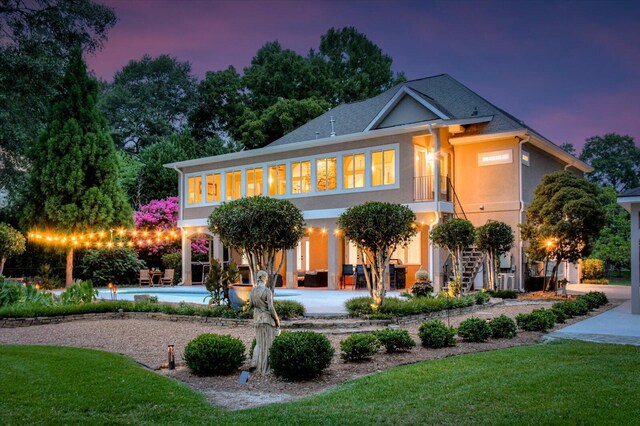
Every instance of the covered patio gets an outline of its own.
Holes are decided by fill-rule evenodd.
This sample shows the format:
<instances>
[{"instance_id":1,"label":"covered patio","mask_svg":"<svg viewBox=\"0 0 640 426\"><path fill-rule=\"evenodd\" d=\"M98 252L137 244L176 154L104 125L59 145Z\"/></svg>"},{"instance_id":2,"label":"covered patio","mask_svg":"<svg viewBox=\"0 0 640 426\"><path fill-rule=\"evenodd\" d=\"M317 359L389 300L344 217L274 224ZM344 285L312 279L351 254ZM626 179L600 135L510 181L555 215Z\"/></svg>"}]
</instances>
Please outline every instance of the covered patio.
<instances>
[{"instance_id":1,"label":"covered patio","mask_svg":"<svg viewBox=\"0 0 640 426\"><path fill-rule=\"evenodd\" d=\"M639 244L640 238L640 187L621 192L617 200L619 204L623 206L626 210L630 212L631 232L631 313L635 315L640 315L640 248Z\"/></svg>"}]
</instances>

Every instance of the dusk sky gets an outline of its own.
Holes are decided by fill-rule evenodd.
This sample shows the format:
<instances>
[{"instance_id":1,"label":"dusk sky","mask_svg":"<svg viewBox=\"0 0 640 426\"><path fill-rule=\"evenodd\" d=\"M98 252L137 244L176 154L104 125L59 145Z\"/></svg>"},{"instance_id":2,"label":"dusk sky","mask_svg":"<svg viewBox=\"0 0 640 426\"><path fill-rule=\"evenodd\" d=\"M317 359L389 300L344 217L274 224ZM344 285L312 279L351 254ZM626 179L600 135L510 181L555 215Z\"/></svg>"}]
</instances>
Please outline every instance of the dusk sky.
<instances>
[{"instance_id":1,"label":"dusk sky","mask_svg":"<svg viewBox=\"0 0 640 426\"><path fill-rule=\"evenodd\" d=\"M102 0L115 9L119 21L110 32L105 48L87 61L98 77L108 80L131 59L139 59L145 54L156 56L165 53L192 64L193 71L201 79L207 70L220 70L232 65L239 70L247 66L258 49L268 41L279 40L282 46L306 55L309 49L318 47L320 38L330 27L354 26L393 58L393 71L404 71L409 80L446 72L498 106L513 114L556 143L571 142L580 150L587 137L612 132L631 135L640 146L640 1L348 1L300 0L296 1Z\"/></svg>"}]
</instances>

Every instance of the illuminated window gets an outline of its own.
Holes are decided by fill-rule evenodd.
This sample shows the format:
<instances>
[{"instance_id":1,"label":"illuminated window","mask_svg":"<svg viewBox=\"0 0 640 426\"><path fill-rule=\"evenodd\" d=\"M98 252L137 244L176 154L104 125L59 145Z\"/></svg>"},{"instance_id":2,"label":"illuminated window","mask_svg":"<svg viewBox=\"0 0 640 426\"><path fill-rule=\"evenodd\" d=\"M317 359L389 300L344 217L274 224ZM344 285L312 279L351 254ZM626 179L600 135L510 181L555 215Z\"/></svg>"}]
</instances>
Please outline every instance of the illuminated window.
<instances>
[{"instance_id":1,"label":"illuminated window","mask_svg":"<svg viewBox=\"0 0 640 426\"><path fill-rule=\"evenodd\" d=\"M226 200L233 200L241 198L241 170L237 170L233 171L226 172L225 176L226 184Z\"/></svg>"},{"instance_id":2,"label":"illuminated window","mask_svg":"<svg viewBox=\"0 0 640 426\"><path fill-rule=\"evenodd\" d=\"M358 188L364 187L365 179L365 154L356 154L354 155L348 155L343 157L343 171L344 169L343 184L345 189Z\"/></svg>"},{"instance_id":3,"label":"illuminated window","mask_svg":"<svg viewBox=\"0 0 640 426\"><path fill-rule=\"evenodd\" d=\"M206 176L206 201L209 202L220 201L221 181L221 175L218 173Z\"/></svg>"},{"instance_id":4,"label":"illuminated window","mask_svg":"<svg viewBox=\"0 0 640 426\"><path fill-rule=\"evenodd\" d=\"M279 164L281 165L269 166L268 172L268 176L269 196L284 195L286 192L286 164Z\"/></svg>"},{"instance_id":5,"label":"illuminated window","mask_svg":"<svg viewBox=\"0 0 640 426\"><path fill-rule=\"evenodd\" d=\"M247 169L246 174L246 196L248 197L262 195L262 182L263 168L257 168L255 169Z\"/></svg>"},{"instance_id":6,"label":"illuminated window","mask_svg":"<svg viewBox=\"0 0 640 426\"><path fill-rule=\"evenodd\" d=\"M193 177L188 177L188 204L197 204L202 202L202 176L197 176Z\"/></svg>"},{"instance_id":7,"label":"illuminated window","mask_svg":"<svg viewBox=\"0 0 640 426\"><path fill-rule=\"evenodd\" d=\"M311 170L311 165L310 161L303 161L301 162L296 162L292 163L291 167L292 171L292 193L294 194L310 192Z\"/></svg>"},{"instance_id":8,"label":"illuminated window","mask_svg":"<svg viewBox=\"0 0 640 426\"><path fill-rule=\"evenodd\" d=\"M376 151L372 153L372 185L375 186L395 184L395 150L386 150L384 151Z\"/></svg>"},{"instance_id":9,"label":"illuminated window","mask_svg":"<svg viewBox=\"0 0 640 426\"><path fill-rule=\"evenodd\" d=\"M317 184L316 191L336 190L336 157L319 159L318 158L316 167L317 175Z\"/></svg>"}]
</instances>

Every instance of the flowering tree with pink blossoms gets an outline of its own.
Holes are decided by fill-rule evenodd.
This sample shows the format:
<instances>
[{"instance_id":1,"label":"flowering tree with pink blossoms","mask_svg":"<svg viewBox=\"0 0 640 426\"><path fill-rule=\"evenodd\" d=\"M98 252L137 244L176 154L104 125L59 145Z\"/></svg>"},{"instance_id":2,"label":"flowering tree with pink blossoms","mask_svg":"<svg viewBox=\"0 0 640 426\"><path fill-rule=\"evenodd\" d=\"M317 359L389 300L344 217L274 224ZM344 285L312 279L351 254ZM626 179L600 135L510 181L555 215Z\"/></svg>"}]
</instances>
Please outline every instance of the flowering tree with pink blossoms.
<instances>
[{"instance_id":1,"label":"flowering tree with pink blossoms","mask_svg":"<svg viewBox=\"0 0 640 426\"><path fill-rule=\"evenodd\" d=\"M147 204L141 206L139 210L134 213L135 229L154 230L166 230L177 229L177 224L179 212L179 206L178 197L168 197L167 199L153 200ZM164 254L178 252L180 249L180 239L157 242L155 240L152 244L141 247L137 247L138 252L146 254L150 256L161 256ZM204 254L208 253L208 240L196 240L192 242L192 252L195 254Z\"/></svg>"}]
</instances>

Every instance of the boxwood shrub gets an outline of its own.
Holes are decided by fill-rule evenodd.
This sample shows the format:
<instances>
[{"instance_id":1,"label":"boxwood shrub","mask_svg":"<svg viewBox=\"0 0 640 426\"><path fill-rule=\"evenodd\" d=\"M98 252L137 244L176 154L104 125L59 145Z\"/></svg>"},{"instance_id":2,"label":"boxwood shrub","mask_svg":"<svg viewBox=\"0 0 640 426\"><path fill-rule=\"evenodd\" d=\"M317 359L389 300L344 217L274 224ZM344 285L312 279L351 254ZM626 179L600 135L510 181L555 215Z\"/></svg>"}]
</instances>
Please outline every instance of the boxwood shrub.
<instances>
[{"instance_id":1,"label":"boxwood shrub","mask_svg":"<svg viewBox=\"0 0 640 426\"><path fill-rule=\"evenodd\" d=\"M556 318L556 322L561 324L566 322L566 318L567 320L569 318L562 306L557 306L557 304L554 304L551 309L551 310L554 314Z\"/></svg>"},{"instance_id":2,"label":"boxwood shrub","mask_svg":"<svg viewBox=\"0 0 640 426\"><path fill-rule=\"evenodd\" d=\"M575 299L584 301L587 305L589 310L593 310L603 305L601 302L601 298L600 294L605 295L600 292L590 292L579 296ZM606 298L606 294L604 297Z\"/></svg>"},{"instance_id":3,"label":"boxwood shrub","mask_svg":"<svg viewBox=\"0 0 640 426\"><path fill-rule=\"evenodd\" d=\"M183 357L187 365L195 375L202 376L224 375L229 374L236 370L242 365L245 359L245 346L239 339L228 335L219 335L210 333L206 333L199 336L189 342L185 348Z\"/></svg>"},{"instance_id":4,"label":"boxwood shrub","mask_svg":"<svg viewBox=\"0 0 640 426\"><path fill-rule=\"evenodd\" d=\"M479 305L483 305L487 303L490 300L491 296L489 293L485 292L476 292L474 295L476 304Z\"/></svg>"},{"instance_id":5,"label":"boxwood shrub","mask_svg":"<svg viewBox=\"0 0 640 426\"><path fill-rule=\"evenodd\" d=\"M411 338L407 330L399 329L385 329L376 331L373 333L384 347L387 353L403 352L411 350L412 348L416 346L416 342Z\"/></svg>"},{"instance_id":6,"label":"boxwood shrub","mask_svg":"<svg viewBox=\"0 0 640 426\"><path fill-rule=\"evenodd\" d=\"M408 300L403 300L392 297L385 298L384 303L379 310L380 318L386 318L413 315L472 306L475 304L475 298L471 295L458 298L434 298L418 297ZM371 305L373 300L369 297L358 297L346 301L345 306L350 316L372 316L373 313Z\"/></svg>"},{"instance_id":7,"label":"boxwood shrub","mask_svg":"<svg viewBox=\"0 0 640 426\"><path fill-rule=\"evenodd\" d=\"M507 338L511 339L517 335L517 326L515 321L509 317L503 314L491 320L489 324L491 331L491 336L494 338Z\"/></svg>"},{"instance_id":8,"label":"boxwood shrub","mask_svg":"<svg viewBox=\"0 0 640 426\"><path fill-rule=\"evenodd\" d=\"M520 314L516 316L516 321L519 327L527 331L540 331L545 332L554 326L557 319L552 311L553 310L541 308L542 309L537 309L528 314Z\"/></svg>"},{"instance_id":9,"label":"boxwood shrub","mask_svg":"<svg viewBox=\"0 0 640 426\"><path fill-rule=\"evenodd\" d=\"M455 346L455 338L456 330L455 328L446 326L441 320L430 320L422 323L419 329L418 334L422 344L425 347L434 348L438 348L450 346Z\"/></svg>"},{"instance_id":10,"label":"boxwood shrub","mask_svg":"<svg viewBox=\"0 0 640 426\"><path fill-rule=\"evenodd\" d=\"M319 333L310 331L290 332L283 331L274 341L269 354L269 360L270 366L275 375L283 378L287 380L301 380L310 379L319 376L330 364L334 351L327 337Z\"/></svg>"},{"instance_id":11,"label":"boxwood shrub","mask_svg":"<svg viewBox=\"0 0 640 426\"><path fill-rule=\"evenodd\" d=\"M517 291L511 290L496 290L494 291L488 291L489 294L493 297L505 299L517 299L518 295Z\"/></svg>"},{"instance_id":12,"label":"boxwood shrub","mask_svg":"<svg viewBox=\"0 0 640 426\"><path fill-rule=\"evenodd\" d=\"M340 342L341 357L345 362L365 360L370 358L377 353L381 345L380 341L371 333L355 333Z\"/></svg>"},{"instance_id":13,"label":"boxwood shrub","mask_svg":"<svg viewBox=\"0 0 640 426\"><path fill-rule=\"evenodd\" d=\"M485 342L492 334L491 328L486 321L476 317L471 317L461 322L457 331L460 337L467 341L474 342Z\"/></svg>"}]
</instances>

